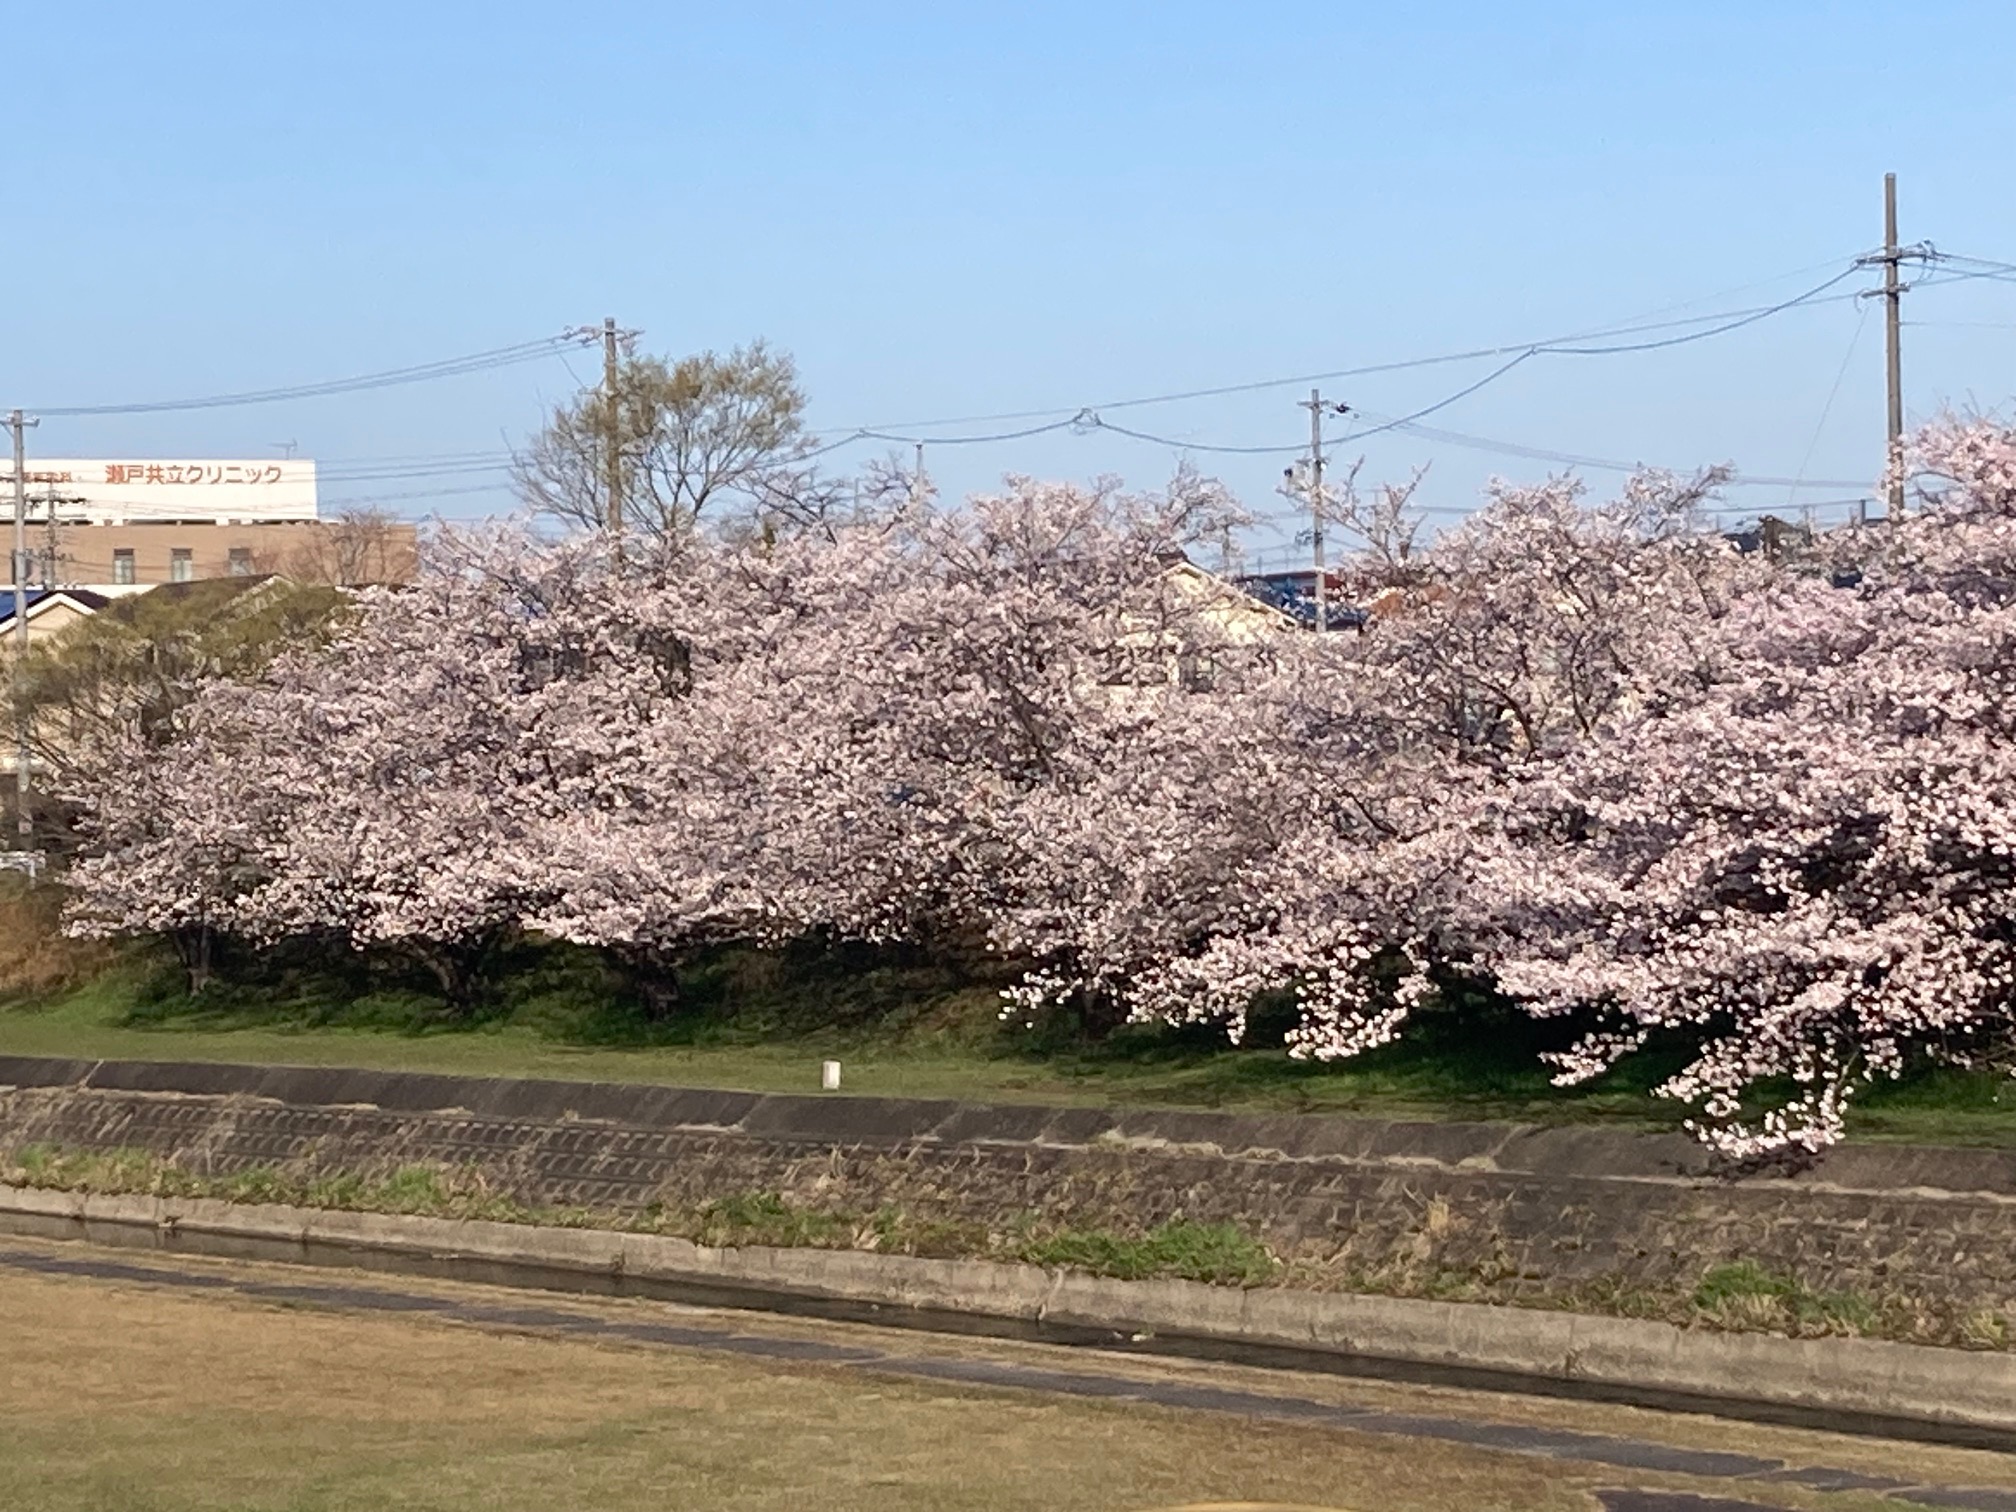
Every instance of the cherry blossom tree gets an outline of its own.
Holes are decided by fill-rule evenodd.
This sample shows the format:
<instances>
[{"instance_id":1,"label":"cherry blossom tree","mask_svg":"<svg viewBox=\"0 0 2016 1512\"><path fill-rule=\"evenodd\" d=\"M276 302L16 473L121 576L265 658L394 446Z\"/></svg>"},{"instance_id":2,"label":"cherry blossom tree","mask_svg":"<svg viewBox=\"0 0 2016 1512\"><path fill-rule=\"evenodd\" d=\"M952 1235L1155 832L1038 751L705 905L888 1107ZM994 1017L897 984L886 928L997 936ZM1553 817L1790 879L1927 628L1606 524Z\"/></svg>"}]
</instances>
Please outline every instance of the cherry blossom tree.
<instances>
[{"instance_id":1,"label":"cherry blossom tree","mask_svg":"<svg viewBox=\"0 0 2016 1512\"><path fill-rule=\"evenodd\" d=\"M1301 1012L1291 1048L1324 1059L1356 1054L1397 1034L1437 965L1463 960L1471 837L1456 816L1521 773L1600 733L1627 703L1636 662L1673 653L1663 627L1716 615L1734 553L1688 527L1716 476L1635 478L1617 499L1589 507L1566 479L1529 489L1497 488L1478 515L1428 548L1382 549L1345 569L1400 587L1401 602L1362 637L1283 637L1264 660L1200 698L1177 698L1082 795L1045 792L1023 830L1053 858L1001 933L1045 958L1014 1000L1025 1009L1086 988L1118 994L1140 1019L1225 1022L1237 1036L1251 1004L1263 994L1292 993ZM1385 494L1371 520L1382 535L1412 541L1403 493Z\"/></svg>"},{"instance_id":2,"label":"cherry blossom tree","mask_svg":"<svg viewBox=\"0 0 2016 1512\"><path fill-rule=\"evenodd\" d=\"M419 959L466 1005L490 951L521 929L610 951L662 1012L688 952L719 941L979 939L1026 971L1007 1012L1071 1005L1089 1021L1211 1022L1239 1037L1256 1002L1285 995L1298 1007L1293 1053L1334 1060L1392 1040L1439 981L1478 976L1580 1036L1555 1064L1564 1082L1595 1077L1660 1034L1696 1047L1666 1087L1714 1147L1739 1157L1815 1148L1838 1136L1856 1088L1930 1058L1985 1063L2009 1051L2016 928L2016 433L1977 419L1928 427L1908 458L1923 509L1880 528L1823 536L1801 553L1740 555L1700 514L1722 475L1646 475L1594 503L1570 480L1497 488L1463 525L1425 541L1403 488L1335 508L1368 542L1344 574L1386 594L1364 635L1306 635L1185 564L1237 516L1222 488L1188 473L1155 495L1019 481L953 509L927 499L735 537L690 532L617 563L591 538L547 543L518 529L442 535L412 588L369 590L331 642L199 693L164 749L130 743L84 791L91 850L73 872L75 930L167 932L197 948L216 929L263 941L312 934Z\"/></svg>"},{"instance_id":3,"label":"cherry blossom tree","mask_svg":"<svg viewBox=\"0 0 2016 1512\"><path fill-rule=\"evenodd\" d=\"M97 937L154 934L171 941L181 959L191 992L203 990L210 978L217 934L230 931L236 901L266 875L260 861L260 815L244 801L257 796L224 779L248 743L230 728L228 713L221 708L198 726L186 711L176 717L185 727L182 737L162 746L131 729L109 736L90 765L70 770L70 797L80 805L87 852L69 870L70 901L65 926L74 935Z\"/></svg>"},{"instance_id":4,"label":"cherry blossom tree","mask_svg":"<svg viewBox=\"0 0 2016 1512\"><path fill-rule=\"evenodd\" d=\"M1857 1087L1902 1073L1920 1056L1967 1064L2007 1060L2016 960L2016 434L1991 424L1946 422L1919 435L1912 460L1944 483L1929 514L1837 542L1860 572L1852 588L1820 570L1776 573L1741 596L1690 651L1691 675L1647 677L1635 716L1520 786L1490 818L1477 892L1490 900L1489 956L1499 982L1541 1014L1593 1009L1605 1022L1559 1060L1564 1082L1595 1076L1658 1030L1679 1028L1699 1039L1698 1055L1660 1091L1695 1105L1701 1136L1734 1157L1816 1149L1837 1138Z\"/></svg>"},{"instance_id":5,"label":"cherry blossom tree","mask_svg":"<svg viewBox=\"0 0 2016 1512\"><path fill-rule=\"evenodd\" d=\"M523 846L531 820L558 799L564 778L538 740L555 676L596 634L580 582L594 573L589 553L445 534L416 587L365 591L354 615L326 647L283 655L253 681L213 680L181 714L179 737L161 757L138 745L80 795L90 813L91 853L74 871L72 928L100 932L181 927L189 919L259 942L315 934L407 955L434 973L451 1005L468 1007L487 959L549 883Z\"/></svg>"},{"instance_id":6,"label":"cherry blossom tree","mask_svg":"<svg viewBox=\"0 0 2016 1512\"><path fill-rule=\"evenodd\" d=\"M1162 496L1012 482L1009 491L946 514L927 507L738 548L696 546L662 582L637 590L691 629L692 685L636 723L625 752L597 768L595 797L556 820L551 853L564 860L565 888L535 922L551 934L669 961L697 942L821 934L889 941L979 928L1015 889L1026 850L1016 806L1030 793L1065 782L1116 703L1112 690L1152 666L1159 681L1179 654L1175 624L1198 617L1170 576L1184 542L1216 526L1228 507L1221 489L1186 474Z\"/></svg>"}]
</instances>

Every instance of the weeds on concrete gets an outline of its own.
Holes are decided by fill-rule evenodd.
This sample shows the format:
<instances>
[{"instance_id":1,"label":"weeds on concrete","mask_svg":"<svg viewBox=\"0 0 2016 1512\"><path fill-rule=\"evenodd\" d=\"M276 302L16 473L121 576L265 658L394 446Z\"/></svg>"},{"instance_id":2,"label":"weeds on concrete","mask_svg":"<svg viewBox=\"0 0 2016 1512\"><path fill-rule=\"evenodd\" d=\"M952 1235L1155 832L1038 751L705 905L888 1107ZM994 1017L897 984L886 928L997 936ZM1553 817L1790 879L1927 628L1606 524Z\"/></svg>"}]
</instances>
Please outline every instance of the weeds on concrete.
<instances>
[{"instance_id":1,"label":"weeds on concrete","mask_svg":"<svg viewBox=\"0 0 2016 1512\"><path fill-rule=\"evenodd\" d=\"M1367 1265L1354 1257L1348 1240L1329 1256L1277 1255L1260 1238L1237 1225L1175 1219L1139 1230L1062 1226L1035 1213L1018 1213L990 1223L919 1215L891 1205L862 1213L812 1205L775 1191L734 1192L697 1204L658 1203L625 1211L531 1206L501 1191L478 1169L411 1164L374 1173L257 1166L219 1174L197 1173L143 1150L78 1151L33 1144L0 1158L0 1180L14 1185L84 1192L135 1194L659 1234L714 1247L822 1248L1030 1264L1128 1280L1170 1278L1217 1284L1516 1305L1797 1337L1860 1336L1997 1351L2012 1348L2012 1327L2004 1312L1891 1295L1822 1290L1748 1260L1711 1266L1690 1290L1605 1275L1562 1285L1496 1261L1459 1267L1408 1255Z\"/></svg>"},{"instance_id":2,"label":"weeds on concrete","mask_svg":"<svg viewBox=\"0 0 2016 1512\"><path fill-rule=\"evenodd\" d=\"M1870 1299L1851 1291L1816 1292L1795 1278L1774 1273L1749 1260L1711 1267L1704 1275L1693 1296L1694 1306L1709 1320L1733 1329L1784 1332L1802 1336L1836 1334L1858 1335L1874 1332L1879 1310Z\"/></svg>"},{"instance_id":3,"label":"weeds on concrete","mask_svg":"<svg viewBox=\"0 0 2016 1512\"><path fill-rule=\"evenodd\" d=\"M0 1162L0 1180L19 1186L87 1192L218 1199L230 1202L522 1223L550 1227L595 1227L679 1237L712 1247L810 1247L1000 1260L1079 1270L1120 1279L1177 1278L1248 1287L1272 1280L1279 1266L1259 1240L1231 1225L1171 1221L1139 1233L1055 1227L1025 1214L999 1231L984 1225L915 1217L893 1207L862 1214L811 1208L769 1191L730 1194L690 1208L659 1203L629 1213L531 1206L496 1191L479 1170L408 1164L377 1175L346 1171L303 1173L262 1165L220 1175L201 1175L142 1150L74 1151L34 1144Z\"/></svg>"}]
</instances>

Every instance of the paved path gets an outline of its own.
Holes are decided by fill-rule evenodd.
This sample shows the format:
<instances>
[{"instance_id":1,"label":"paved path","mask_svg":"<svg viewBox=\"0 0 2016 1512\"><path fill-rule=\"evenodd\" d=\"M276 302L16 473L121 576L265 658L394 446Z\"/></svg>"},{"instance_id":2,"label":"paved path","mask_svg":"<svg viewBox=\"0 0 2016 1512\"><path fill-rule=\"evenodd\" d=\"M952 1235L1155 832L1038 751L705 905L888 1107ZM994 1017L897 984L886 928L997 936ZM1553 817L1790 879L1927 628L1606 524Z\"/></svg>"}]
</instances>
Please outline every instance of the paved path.
<instances>
[{"instance_id":1,"label":"paved path","mask_svg":"<svg viewBox=\"0 0 2016 1512\"><path fill-rule=\"evenodd\" d=\"M0 1245L0 1269L232 1294L252 1299L381 1313L417 1313L468 1324L611 1339L861 1370L883 1376L1137 1402L1458 1444L1587 1465L1688 1475L1734 1483L1787 1484L1814 1491L1875 1493L1921 1507L1952 1508L1968 1512L2016 1512L2016 1491L1921 1484L1906 1476L1877 1476L1856 1470L1512 1422L1345 1405L1290 1395L1083 1368L1060 1369L976 1356L909 1353L785 1334L743 1332L723 1322L652 1322L537 1305L499 1304L379 1282L281 1282L217 1267L197 1270L111 1259L88 1251L70 1255ZM1749 1501L1623 1488L1599 1493L1608 1512L1781 1512Z\"/></svg>"}]
</instances>

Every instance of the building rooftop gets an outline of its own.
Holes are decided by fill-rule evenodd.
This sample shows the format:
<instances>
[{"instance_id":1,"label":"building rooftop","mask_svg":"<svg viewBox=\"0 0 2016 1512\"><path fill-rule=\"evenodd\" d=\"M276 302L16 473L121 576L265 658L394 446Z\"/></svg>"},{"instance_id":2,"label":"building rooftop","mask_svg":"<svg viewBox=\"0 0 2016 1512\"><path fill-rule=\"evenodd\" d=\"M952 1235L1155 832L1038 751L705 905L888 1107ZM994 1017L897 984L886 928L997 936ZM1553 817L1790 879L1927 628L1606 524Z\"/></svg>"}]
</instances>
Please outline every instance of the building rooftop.
<instances>
[{"instance_id":1,"label":"building rooftop","mask_svg":"<svg viewBox=\"0 0 2016 1512\"><path fill-rule=\"evenodd\" d=\"M69 588L28 588L24 595L28 618L32 621L45 601L63 601L93 613L104 608L110 601L106 596L85 589ZM0 589L0 630L11 628L14 622L16 610L14 589Z\"/></svg>"}]
</instances>

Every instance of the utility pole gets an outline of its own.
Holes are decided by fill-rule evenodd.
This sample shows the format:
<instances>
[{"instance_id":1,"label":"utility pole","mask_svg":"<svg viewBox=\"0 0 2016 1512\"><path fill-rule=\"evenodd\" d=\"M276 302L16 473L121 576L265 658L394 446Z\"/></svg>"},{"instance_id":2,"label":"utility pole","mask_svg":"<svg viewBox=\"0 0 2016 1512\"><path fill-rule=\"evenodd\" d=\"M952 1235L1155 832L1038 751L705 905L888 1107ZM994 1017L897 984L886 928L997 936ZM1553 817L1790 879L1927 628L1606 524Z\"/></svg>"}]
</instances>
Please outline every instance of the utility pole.
<instances>
[{"instance_id":1,"label":"utility pole","mask_svg":"<svg viewBox=\"0 0 2016 1512\"><path fill-rule=\"evenodd\" d=\"M618 330L613 317L606 317L602 329L604 355L605 419L606 423L605 462L607 477L607 527L619 556L624 525L624 483L621 452L622 440L619 397Z\"/></svg>"},{"instance_id":2,"label":"utility pole","mask_svg":"<svg viewBox=\"0 0 2016 1512\"><path fill-rule=\"evenodd\" d=\"M1325 539L1325 517L1326 501L1323 489L1324 458L1323 453L1322 419L1326 409L1341 416L1350 413L1349 405L1324 401L1318 389L1312 388L1309 399L1300 403L1310 411L1310 457L1307 472L1308 496L1311 510L1315 627L1318 632L1326 631L1328 622Z\"/></svg>"},{"instance_id":3,"label":"utility pole","mask_svg":"<svg viewBox=\"0 0 2016 1512\"><path fill-rule=\"evenodd\" d=\"M1307 475L1312 526L1312 556L1314 572L1314 615L1316 632L1323 633L1327 628L1327 607L1323 483L1322 427L1323 404L1319 389L1313 388L1305 404L1310 412L1311 433L1309 466Z\"/></svg>"},{"instance_id":4,"label":"utility pole","mask_svg":"<svg viewBox=\"0 0 2016 1512\"><path fill-rule=\"evenodd\" d=\"M913 505L920 501L924 497L925 484L924 444L921 440L915 443L915 465L911 489L911 501Z\"/></svg>"},{"instance_id":5,"label":"utility pole","mask_svg":"<svg viewBox=\"0 0 2016 1512\"><path fill-rule=\"evenodd\" d=\"M1904 514L1904 481L1901 464L1904 412L1901 366L1901 296L1911 287L1901 280L1901 264L1906 260L1924 261L1936 255L1927 243L1906 248L1899 243L1895 173L1887 173L1884 182L1884 243L1881 251L1858 259L1857 266L1879 265L1884 269L1881 289L1863 291L1863 297L1881 297L1885 303L1886 345L1886 525L1897 522Z\"/></svg>"},{"instance_id":6,"label":"utility pole","mask_svg":"<svg viewBox=\"0 0 2016 1512\"><path fill-rule=\"evenodd\" d=\"M46 590L56 586L57 564L59 541L57 514L58 497L53 484L45 487L44 503L45 513L45 545L42 557L41 586Z\"/></svg>"},{"instance_id":7,"label":"utility pole","mask_svg":"<svg viewBox=\"0 0 2016 1512\"><path fill-rule=\"evenodd\" d=\"M20 409L14 409L7 415L12 444L14 505L12 571L14 630L13 678L16 746L15 760L17 827L22 851L34 851L27 715L19 695L28 649L27 587L29 575L27 541L25 456L25 429L37 422L26 419Z\"/></svg>"},{"instance_id":8,"label":"utility pole","mask_svg":"<svg viewBox=\"0 0 2016 1512\"><path fill-rule=\"evenodd\" d=\"M1888 498L1886 506L1890 522L1903 517L1904 484L1901 466L1901 449L1903 429L1903 406L1901 368L1901 296L1900 265L1903 255L1898 242L1896 174L1886 172L1884 188L1885 240L1883 256L1886 329L1887 445Z\"/></svg>"}]
</instances>

